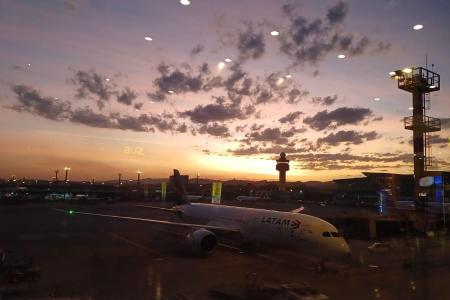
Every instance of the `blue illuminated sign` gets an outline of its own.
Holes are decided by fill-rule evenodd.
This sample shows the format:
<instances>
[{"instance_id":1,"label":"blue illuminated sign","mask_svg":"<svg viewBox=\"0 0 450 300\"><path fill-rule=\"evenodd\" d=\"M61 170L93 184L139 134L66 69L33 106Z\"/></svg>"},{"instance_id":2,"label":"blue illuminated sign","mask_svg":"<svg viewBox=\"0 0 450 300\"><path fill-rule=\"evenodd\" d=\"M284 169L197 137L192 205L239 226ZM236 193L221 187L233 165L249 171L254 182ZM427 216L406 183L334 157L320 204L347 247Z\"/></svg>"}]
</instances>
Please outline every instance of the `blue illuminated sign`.
<instances>
[{"instance_id":1,"label":"blue illuminated sign","mask_svg":"<svg viewBox=\"0 0 450 300\"><path fill-rule=\"evenodd\" d=\"M442 180L442 176L434 176L434 184L437 186L441 186L443 181Z\"/></svg>"}]
</instances>

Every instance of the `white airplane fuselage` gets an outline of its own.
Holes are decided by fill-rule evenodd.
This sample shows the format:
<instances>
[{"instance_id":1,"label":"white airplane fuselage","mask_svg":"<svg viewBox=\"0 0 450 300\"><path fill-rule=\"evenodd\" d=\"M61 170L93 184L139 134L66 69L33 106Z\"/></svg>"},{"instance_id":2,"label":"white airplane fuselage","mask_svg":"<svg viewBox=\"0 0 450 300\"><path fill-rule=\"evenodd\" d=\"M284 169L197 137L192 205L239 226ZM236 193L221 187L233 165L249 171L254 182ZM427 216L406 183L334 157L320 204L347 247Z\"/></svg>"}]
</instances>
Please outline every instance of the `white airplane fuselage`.
<instances>
[{"instance_id":1,"label":"white airplane fuselage","mask_svg":"<svg viewBox=\"0 0 450 300\"><path fill-rule=\"evenodd\" d=\"M333 225L319 218L310 215L261 209L219 205L195 203L181 205L176 207L181 213L181 217L186 221L210 225L230 227L240 229L243 237L246 241L256 243L264 243L289 248L299 249L304 253L320 256L326 259L346 258L350 256L350 249L345 239L341 236L336 236L337 230Z\"/></svg>"}]
</instances>

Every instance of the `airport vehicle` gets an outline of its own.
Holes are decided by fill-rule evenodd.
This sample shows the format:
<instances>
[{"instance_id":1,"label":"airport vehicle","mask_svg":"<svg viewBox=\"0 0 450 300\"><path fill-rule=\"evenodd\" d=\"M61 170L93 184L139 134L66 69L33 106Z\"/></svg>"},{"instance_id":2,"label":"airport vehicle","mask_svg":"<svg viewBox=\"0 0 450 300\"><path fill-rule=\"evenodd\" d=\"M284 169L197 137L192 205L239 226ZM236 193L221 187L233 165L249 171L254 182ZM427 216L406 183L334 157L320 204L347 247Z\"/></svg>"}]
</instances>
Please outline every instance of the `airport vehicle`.
<instances>
[{"instance_id":1,"label":"airport vehicle","mask_svg":"<svg viewBox=\"0 0 450 300\"><path fill-rule=\"evenodd\" d=\"M389 244L385 243L378 242L374 242L373 244L368 247L368 250L373 253L385 253L390 251L390 249L391 249Z\"/></svg>"},{"instance_id":2,"label":"airport vehicle","mask_svg":"<svg viewBox=\"0 0 450 300\"><path fill-rule=\"evenodd\" d=\"M174 183L176 191L175 206L171 208L165 208L140 205L142 207L170 212L180 217L181 221L177 222L112 215L68 210L69 215L76 214L158 224L188 228L187 240L200 253L209 253L217 246L217 234L224 233L233 233L239 235L246 243L267 244L299 250L304 253L320 257L322 261L340 259L350 259L350 248L345 240L333 225L319 218L300 213L301 209L297 209L291 212L284 212L271 210L189 202L178 170L174 170ZM56 210L66 212L68 211L54 208Z\"/></svg>"}]
</instances>

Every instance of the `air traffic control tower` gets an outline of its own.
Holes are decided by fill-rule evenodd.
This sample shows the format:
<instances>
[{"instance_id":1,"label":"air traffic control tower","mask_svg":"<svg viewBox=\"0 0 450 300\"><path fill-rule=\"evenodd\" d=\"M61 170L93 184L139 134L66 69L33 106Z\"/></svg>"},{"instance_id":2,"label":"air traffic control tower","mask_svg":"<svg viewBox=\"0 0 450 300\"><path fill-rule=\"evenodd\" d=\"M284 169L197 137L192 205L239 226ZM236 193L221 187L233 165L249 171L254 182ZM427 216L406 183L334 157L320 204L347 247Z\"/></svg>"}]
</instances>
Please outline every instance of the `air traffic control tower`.
<instances>
[{"instance_id":1,"label":"air traffic control tower","mask_svg":"<svg viewBox=\"0 0 450 300\"><path fill-rule=\"evenodd\" d=\"M391 77L397 80L398 84L398 88L410 93L412 93L412 109L413 115L404 118L404 128L413 131L414 172L415 188L415 194L416 208L420 209L423 205L420 195L421 193L419 185L419 180L426 175L427 168L432 166L431 138L430 133L440 131L441 129L441 123L440 119L427 116L426 111L430 109L430 92L440 91L440 75L423 67L415 67L395 71L388 73Z\"/></svg>"},{"instance_id":2,"label":"air traffic control tower","mask_svg":"<svg viewBox=\"0 0 450 300\"><path fill-rule=\"evenodd\" d=\"M276 166L276 170L279 171L279 191L281 192L285 192L286 180L286 173L289 169L289 160L286 159L286 154L283 152L280 153L280 158L276 160L277 162Z\"/></svg>"}]
</instances>

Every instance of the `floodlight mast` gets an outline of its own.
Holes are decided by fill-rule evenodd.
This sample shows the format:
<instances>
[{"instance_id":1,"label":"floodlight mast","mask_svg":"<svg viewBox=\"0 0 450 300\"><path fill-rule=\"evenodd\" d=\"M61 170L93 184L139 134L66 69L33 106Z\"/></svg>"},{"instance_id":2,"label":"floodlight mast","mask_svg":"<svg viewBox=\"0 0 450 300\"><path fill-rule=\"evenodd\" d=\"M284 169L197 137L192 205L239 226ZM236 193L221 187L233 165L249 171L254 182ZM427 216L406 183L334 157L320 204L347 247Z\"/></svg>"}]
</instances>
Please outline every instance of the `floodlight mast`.
<instances>
[{"instance_id":1,"label":"floodlight mast","mask_svg":"<svg viewBox=\"0 0 450 300\"><path fill-rule=\"evenodd\" d=\"M422 192L419 185L419 180L426 175L427 167L432 167L432 159L430 133L441 130L441 119L430 117L426 115L426 110L430 109L430 92L440 91L440 75L423 67L413 67L395 71L389 73L391 77L397 80L399 89L412 93L412 101L413 115L404 118L404 128L413 131L414 172L415 188L415 194L416 210L424 210L426 198L421 196Z\"/></svg>"}]
</instances>

